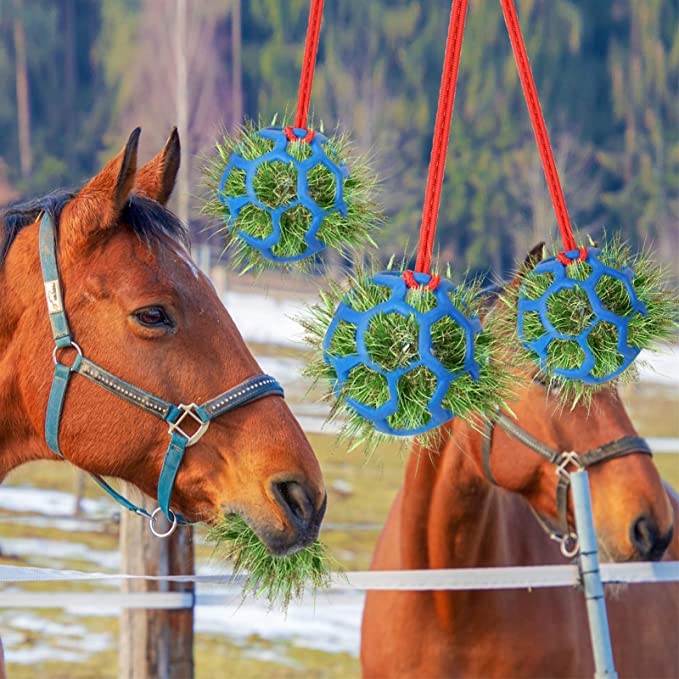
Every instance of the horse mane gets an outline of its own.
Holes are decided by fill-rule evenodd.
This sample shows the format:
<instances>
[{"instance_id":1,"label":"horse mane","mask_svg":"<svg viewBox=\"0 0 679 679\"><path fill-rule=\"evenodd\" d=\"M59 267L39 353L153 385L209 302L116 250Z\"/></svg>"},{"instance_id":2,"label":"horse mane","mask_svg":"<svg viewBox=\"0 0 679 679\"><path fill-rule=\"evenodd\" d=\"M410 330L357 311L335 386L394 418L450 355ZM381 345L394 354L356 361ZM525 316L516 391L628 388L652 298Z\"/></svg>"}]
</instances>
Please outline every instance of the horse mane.
<instances>
[{"instance_id":1,"label":"horse mane","mask_svg":"<svg viewBox=\"0 0 679 679\"><path fill-rule=\"evenodd\" d=\"M189 242L189 232L176 215L155 200L132 193L120 214L120 222L127 224L137 236L146 242L157 242L163 237L167 236L188 246ZM3 264L16 237L23 228L35 222L42 212L49 214L57 228L62 210L67 203L78 194L78 190L60 189L39 198L11 205L0 213L0 269Z\"/></svg>"}]
</instances>

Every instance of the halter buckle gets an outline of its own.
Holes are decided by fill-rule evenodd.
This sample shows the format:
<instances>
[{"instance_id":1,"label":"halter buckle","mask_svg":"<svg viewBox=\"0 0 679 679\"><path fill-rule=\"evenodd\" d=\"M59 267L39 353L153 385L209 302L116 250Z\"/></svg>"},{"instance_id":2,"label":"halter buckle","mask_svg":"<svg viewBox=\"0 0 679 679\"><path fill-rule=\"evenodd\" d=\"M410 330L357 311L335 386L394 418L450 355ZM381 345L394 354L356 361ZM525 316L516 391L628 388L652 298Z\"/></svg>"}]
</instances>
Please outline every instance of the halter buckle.
<instances>
[{"instance_id":1,"label":"halter buckle","mask_svg":"<svg viewBox=\"0 0 679 679\"><path fill-rule=\"evenodd\" d=\"M182 412L174 422L170 422L168 430L171 435L177 432L187 439L186 447L190 447L199 441L201 437L205 434L210 424L210 420L204 421L195 411L199 407L194 403L189 404L180 404L178 407ZM198 425L198 429L192 434L187 433L180 426L188 416Z\"/></svg>"},{"instance_id":2,"label":"halter buckle","mask_svg":"<svg viewBox=\"0 0 679 679\"><path fill-rule=\"evenodd\" d=\"M568 468L572 465L579 471L584 470L585 467L578 453L574 451L563 451L557 458L555 462L556 466L556 474L565 480L569 480L570 474Z\"/></svg>"}]
</instances>

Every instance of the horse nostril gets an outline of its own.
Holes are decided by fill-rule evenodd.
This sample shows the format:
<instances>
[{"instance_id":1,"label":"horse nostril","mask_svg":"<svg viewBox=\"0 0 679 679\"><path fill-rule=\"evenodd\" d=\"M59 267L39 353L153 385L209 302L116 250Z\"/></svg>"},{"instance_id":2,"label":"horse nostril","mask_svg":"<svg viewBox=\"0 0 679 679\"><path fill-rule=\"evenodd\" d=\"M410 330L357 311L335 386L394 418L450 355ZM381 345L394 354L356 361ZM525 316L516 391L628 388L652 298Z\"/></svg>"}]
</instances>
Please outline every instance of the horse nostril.
<instances>
[{"instance_id":1,"label":"horse nostril","mask_svg":"<svg viewBox=\"0 0 679 679\"><path fill-rule=\"evenodd\" d=\"M274 488L281 504L298 523L305 527L310 523L314 515L314 505L311 499L310 494L302 485L294 481L274 482Z\"/></svg>"},{"instance_id":2,"label":"horse nostril","mask_svg":"<svg viewBox=\"0 0 679 679\"><path fill-rule=\"evenodd\" d=\"M656 561L660 559L669 545L672 535L672 530L665 536L661 536L654 519L646 515L642 515L635 520L630 530L630 535L632 544L643 559Z\"/></svg>"}]
</instances>

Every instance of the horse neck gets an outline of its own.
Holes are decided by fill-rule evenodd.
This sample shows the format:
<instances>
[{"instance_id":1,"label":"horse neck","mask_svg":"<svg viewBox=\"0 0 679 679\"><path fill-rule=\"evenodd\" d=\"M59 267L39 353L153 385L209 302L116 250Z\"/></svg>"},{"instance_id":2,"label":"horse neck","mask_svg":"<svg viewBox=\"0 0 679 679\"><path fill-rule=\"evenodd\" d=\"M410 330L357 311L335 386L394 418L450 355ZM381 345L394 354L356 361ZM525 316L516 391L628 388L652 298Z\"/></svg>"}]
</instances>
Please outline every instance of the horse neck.
<instances>
[{"instance_id":1,"label":"horse neck","mask_svg":"<svg viewBox=\"0 0 679 679\"><path fill-rule=\"evenodd\" d=\"M490 512L493 502L493 489L480 472L481 434L468 425L456 420L446 430L446 442L436 451L428 451L415 446L409 461L403 490L401 520L403 552L404 568L448 568L474 566L482 557L483 541L491 522Z\"/></svg>"},{"instance_id":2,"label":"horse neck","mask_svg":"<svg viewBox=\"0 0 679 679\"><path fill-rule=\"evenodd\" d=\"M22 385L28 378L32 366L23 362L37 356L37 349L32 343L37 341L37 324L40 320L35 312L42 300L42 286L39 280L39 262L37 236L37 229L28 228L18 236L5 262L0 268L0 388L0 481L14 468L30 460L54 458L36 429L35 422L31 422L28 405L24 403Z\"/></svg>"}]
</instances>

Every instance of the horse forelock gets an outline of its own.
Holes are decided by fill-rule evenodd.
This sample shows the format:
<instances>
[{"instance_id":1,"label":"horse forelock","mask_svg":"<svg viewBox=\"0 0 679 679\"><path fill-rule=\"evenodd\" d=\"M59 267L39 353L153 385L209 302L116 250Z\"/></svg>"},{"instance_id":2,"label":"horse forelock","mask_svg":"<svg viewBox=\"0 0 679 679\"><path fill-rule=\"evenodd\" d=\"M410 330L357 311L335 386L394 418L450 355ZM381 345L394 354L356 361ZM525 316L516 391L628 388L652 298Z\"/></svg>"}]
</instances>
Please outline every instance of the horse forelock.
<instances>
[{"instance_id":1,"label":"horse forelock","mask_svg":"<svg viewBox=\"0 0 679 679\"><path fill-rule=\"evenodd\" d=\"M188 248L189 242L189 232L177 216L158 202L144 196L131 194L119 217L119 222L128 225L136 236L147 242L161 241L165 237L169 237ZM58 230L60 216L67 203L77 195L78 190L60 189L42 197L8 206L0 215L1 226L0 237L0 268L2 267L15 240L22 229L34 223L43 212L49 214Z\"/></svg>"}]
</instances>

